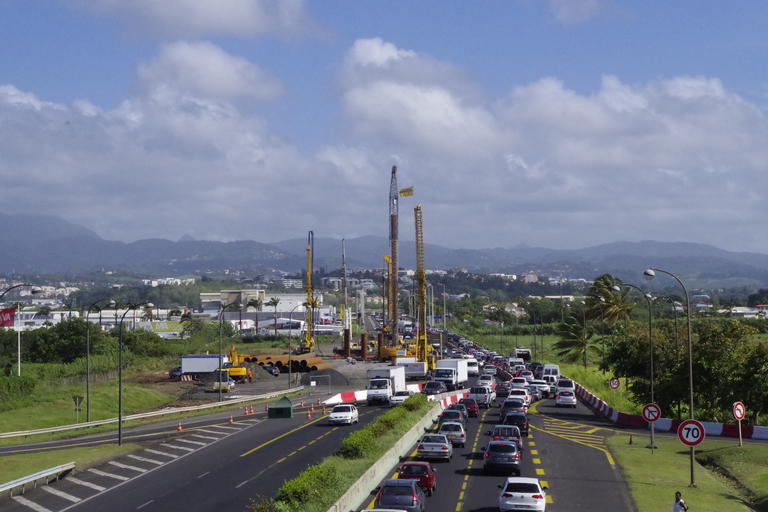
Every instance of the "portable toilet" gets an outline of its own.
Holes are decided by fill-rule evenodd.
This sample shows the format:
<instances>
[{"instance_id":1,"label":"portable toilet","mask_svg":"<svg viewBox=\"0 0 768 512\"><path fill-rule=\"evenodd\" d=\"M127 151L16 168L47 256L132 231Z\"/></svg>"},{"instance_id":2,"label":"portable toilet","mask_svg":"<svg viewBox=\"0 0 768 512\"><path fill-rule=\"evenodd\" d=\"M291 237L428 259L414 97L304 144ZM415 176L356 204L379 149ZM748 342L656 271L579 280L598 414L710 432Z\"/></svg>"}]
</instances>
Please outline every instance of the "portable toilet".
<instances>
[{"instance_id":1,"label":"portable toilet","mask_svg":"<svg viewBox=\"0 0 768 512\"><path fill-rule=\"evenodd\" d=\"M288 397L284 397L279 400L273 404L268 407L268 418L292 418L293 412L293 406L291 401Z\"/></svg>"}]
</instances>

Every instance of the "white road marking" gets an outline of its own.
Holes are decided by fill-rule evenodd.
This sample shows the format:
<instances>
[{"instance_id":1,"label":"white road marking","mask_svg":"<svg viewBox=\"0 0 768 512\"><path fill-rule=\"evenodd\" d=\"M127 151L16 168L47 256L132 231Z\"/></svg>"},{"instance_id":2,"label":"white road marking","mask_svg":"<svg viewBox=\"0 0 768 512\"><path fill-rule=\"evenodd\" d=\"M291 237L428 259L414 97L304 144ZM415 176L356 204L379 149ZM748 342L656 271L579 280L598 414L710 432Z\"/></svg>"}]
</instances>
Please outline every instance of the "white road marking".
<instances>
[{"instance_id":1,"label":"white road marking","mask_svg":"<svg viewBox=\"0 0 768 512\"><path fill-rule=\"evenodd\" d=\"M209 471L207 472L206 472L202 474L197 477L198 479L201 478L202 478L208 475L209 473L210 475L210 471Z\"/></svg>"},{"instance_id":2,"label":"white road marking","mask_svg":"<svg viewBox=\"0 0 768 512\"><path fill-rule=\"evenodd\" d=\"M11 498L17 502L29 508L30 508L36 512L51 512L50 510L22 496L12 496Z\"/></svg>"},{"instance_id":3,"label":"white road marking","mask_svg":"<svg viewBox=\"0 0 768 512\"><path fill-rule=\"evenodd\" d=\"M83 499L46 485L39 487L43 490L49 493L75 503L79 503Z\"/></svg>"},{"instance_id":4,"label":"white road marking","mask_svg":"<svg viewBox=\"0 0 768 512\"><path fill-rule=\"evenodd\" d=\"M157 455L166 456L174 459L179 457L178 455L160 451L159 450L149 449L145 449L146 452L152 453Z\"/></svg>"},{"instance_id":5,"label":"white road marking","mask_svg":"<svg viewBox=\"0 0 768 512\"><path fill-rule=\"evenodd\" d=\"M211 440L216 441L221 439L221 437L209 436L207 436L195 434L188 437L192 437L202 439Z\"/></svg>"},{"instance_id":6,"label":"white road marking","mask_svg":"<svg viewBox=\"0 0 768 512\"><path fill-rule=\"evenodd\" d=\"M76 484L90 488L100 492L106 490L106 487L101 486L93 483L81 480L75 477L67 476L66 480Z\"/></svg>"},{"instance_id":7,"label":"white road marking","mask_svg":"<svg viewBox=\"0 0 768 512\"><path fill-rule=\"evenodd\" d=\"M110 464L114 466L119 468L131 470L143 473L147 472L147 469L120 463L118 462L113 461L109 461L108 464Z\"/></svg>"},{"instance_id":8,"label":"white road marking","mask_svg":"<svg viewBox=\"0 0 768 512\"><path fill-rule=\"evenodd\" d=\"M201 446L206 446L209 444L207 443L198 441L194 441L181 438L179 438L174 440L174 442L182 442L196 445Z\"/></svg>"},{"instance_id":9,"label":"white road marking","mask_svg":"<svg viewBox=\"0 0 768 512\"><path fill-rule=\"evenodd\" d=\"M229 426L222 425L218 425L214 427L216 428L220 428L230 430L238 431L242 430L241 428Z\"/></svg>"},{"instance_id":10,"label":"white road marking","mask_svg":"<svg viewBox=\"0 0 768 512\"><path fill-rule=\"evenodd\" d=\"M97 469L90 468L86 470L97 475L98 475L112 478L123 481L127 481L131 479L130 478L125 476L108 473Z\"/></svg>"},{"instance_id":11,"label":"white road marking","mask_svg":"<svg viewBox=\"0 0 768 512\"><path fill-rule=\"evenodd\" d=\"M147 462L152 464L161 465L165 464L164 462L149 458L128 454L127 457L131 458L138 461Z\"/></svg>"},{"instance_id":12,"label":"white road marking","mask_svg":"<svg viewBox=\"0 0 768 512\"><path fill-rule=\"evenodd\" d=\"M220 436L226 434L225 432L219 431L210 430L204 429L195 429L196 432L203 432L211 434L219 435Z\"/></svg>"},{"instance_id":13,"label":"white road marking","mask_svg":"<svg viewBox=\"0 0 768 512\"><path fill-rule=\"evenodd\" d=\"M194 451L196 449L192 448L175 445L168 443L161 443L161 446L163 446L174 449L182 450L190 452Z\"/></svg>"},{"instance_id":14,"label":"white road marking","mask_svg":"<svg viewBox=\"0 0 768 512\"><path fill-rule=\"evenodd\" d=\"M154 502L154 500L150 500L137 507L137 511L138 510Z\"/></svg>"}]
</instances>

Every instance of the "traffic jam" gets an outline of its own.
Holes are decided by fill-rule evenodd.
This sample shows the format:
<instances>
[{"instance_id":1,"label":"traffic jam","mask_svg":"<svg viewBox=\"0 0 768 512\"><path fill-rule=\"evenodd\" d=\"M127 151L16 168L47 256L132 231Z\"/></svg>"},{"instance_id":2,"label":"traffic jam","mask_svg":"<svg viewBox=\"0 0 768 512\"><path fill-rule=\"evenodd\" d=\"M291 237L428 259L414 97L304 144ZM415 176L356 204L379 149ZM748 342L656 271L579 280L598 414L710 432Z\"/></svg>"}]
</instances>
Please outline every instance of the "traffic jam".
<instances>
[{"instance_id":1,"label":"traffic jam","mask_svg":"<svg viewBox=\"0 0 768 512\"><path fill-rule=\"evenodd\" d=\"M421 512L455 510L521 510L544 511L552 500L541 464L541 459L528 418L529 408L538 400L551 399L556 407L576 407L577 403L573 381L560 377L558 366L532 362L529 349L514 349L513 356L504 356L477 346L468 340L450 333L443 358L467 359L478 364L471 364L467 395L457 403L449 405L438 417L432 429L424 433L409 455L403 458L392 474L378 485L371 499L366 501L364 510ZM430 389L436 386L429 383L423 388Z\"/></svg>"}]
</instances>

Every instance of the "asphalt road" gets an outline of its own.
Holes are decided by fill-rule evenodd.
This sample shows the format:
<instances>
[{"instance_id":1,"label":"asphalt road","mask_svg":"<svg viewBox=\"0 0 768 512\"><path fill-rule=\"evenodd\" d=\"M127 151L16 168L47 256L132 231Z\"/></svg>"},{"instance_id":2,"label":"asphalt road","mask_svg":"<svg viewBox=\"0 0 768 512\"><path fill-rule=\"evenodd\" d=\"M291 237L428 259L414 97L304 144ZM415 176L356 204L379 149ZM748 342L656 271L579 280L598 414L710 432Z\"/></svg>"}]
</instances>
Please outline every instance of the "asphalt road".
<instances>
[{"instance_id":1,"label":"asphalt road","mask_svg":"<svg viewBox=\"0 0 768 512\"><path fill-rule=\"evenodd\" d=\"M229 421L207 422L200 426L188 426L174 437L145 444L145 449L94 468L66 478L49 486L41 486L17 498L0 500L0 512L37 512L70 510L100 512L189 510L200 511L243 510L253 498L274 496L283 482L298 475L303 469L335 451L341 441L349 432L366 425L386 408L362 406L360 410L360 422L352 426L330 426L322 415L316 412L312 419L307 419L305 411L301 410L291 419L265 419L263 413L245 418L238 417L233 425Z\"/></svg>"},{"instance_id":2,"label":"asphalt road","mask_svg":"<svg viewBox=\"0 0 768 512\"><path fill-rule=\"evenodd\" d=\"M628 489L604 442L606 435L616 435L613 431L581 421L587 418L594 422L594 416L581 404L575 409L556 409L552 400L544 400L534 405L530 414L531 432L525 441L520 475L539 478L549 489L547 493L547 511L560 511L633 510ZM437 493L427 499L427 511L486 512L497 511L499 490L497 486L504 481L505 475L486 475L482 468L482 450L488 439L486 432L499 422L498 408L482 410L480 417L470 419L468 427L468 442L465 448L455 448L453 462L434 464L438 471ZM365 508L372 508L372 498Z\"/></svg>"}]
</instances>

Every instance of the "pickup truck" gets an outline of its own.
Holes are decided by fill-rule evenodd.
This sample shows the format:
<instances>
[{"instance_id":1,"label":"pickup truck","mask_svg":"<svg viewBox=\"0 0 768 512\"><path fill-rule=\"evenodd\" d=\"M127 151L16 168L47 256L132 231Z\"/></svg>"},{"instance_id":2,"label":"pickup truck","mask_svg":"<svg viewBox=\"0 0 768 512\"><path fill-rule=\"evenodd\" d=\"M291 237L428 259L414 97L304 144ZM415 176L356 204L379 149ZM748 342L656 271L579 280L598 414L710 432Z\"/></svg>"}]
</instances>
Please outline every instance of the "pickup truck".
<instances>
[{"instance_id":1,"label":"pickup truck","mask_svg":"<svg viewBox=\"0 0 768 512\"><path fill-rule=\"evenodd\" d=\"M477 403L479 407L489 408L495 400L495 392L488 387L484 386L474 386L470 388L467 398L474 399Z\"/></svg>"}]
</instances>

